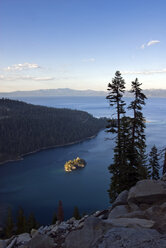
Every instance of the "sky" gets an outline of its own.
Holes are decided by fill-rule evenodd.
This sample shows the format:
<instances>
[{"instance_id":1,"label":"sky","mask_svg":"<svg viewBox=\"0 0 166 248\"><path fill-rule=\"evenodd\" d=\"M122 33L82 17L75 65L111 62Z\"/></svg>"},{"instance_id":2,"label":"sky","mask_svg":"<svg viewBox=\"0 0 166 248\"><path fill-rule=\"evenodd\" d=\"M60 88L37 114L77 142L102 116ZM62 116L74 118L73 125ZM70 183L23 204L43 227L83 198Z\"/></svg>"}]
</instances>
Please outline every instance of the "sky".
<instances>
[{"instance_id":1,"label":"sky","mask_svg":"<svg viewBox=\"0 0 166 248\"><path fill-rule=\"evenodd\" d=\"M103 90L107 90L107 85L112 79L117 70L121 71L122 75L126 82L127 89L129 89L131 82L137 77L142 84L142 88L146 89L151 88L161 88L166 89L166 16L165 12L166 8L166 0L0 0L0 92L8 92L20 90L52 89L61 88Z\"/></svg>"}]
</instances>

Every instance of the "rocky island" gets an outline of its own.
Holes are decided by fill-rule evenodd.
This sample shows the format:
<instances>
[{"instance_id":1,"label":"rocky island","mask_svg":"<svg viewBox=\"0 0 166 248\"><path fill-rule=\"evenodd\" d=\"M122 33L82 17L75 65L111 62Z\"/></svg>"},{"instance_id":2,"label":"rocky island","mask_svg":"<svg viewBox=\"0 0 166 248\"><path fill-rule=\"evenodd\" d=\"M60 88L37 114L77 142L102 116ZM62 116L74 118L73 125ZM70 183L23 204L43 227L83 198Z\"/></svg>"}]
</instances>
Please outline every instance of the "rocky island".
<instances>
[{"instance_id":1,"label":"rocky island","mask_svg":"<svg viewBox=\"0 0 166 248\"><path fill-rule=\"evenodd\" d=\"M64 168L66 172L70 172L77 169L82 168L84 168L86 164L85 160L78 157L77 158L73 160L69 160L69 161L65 163Z\"/></svg>"}]
</instances>

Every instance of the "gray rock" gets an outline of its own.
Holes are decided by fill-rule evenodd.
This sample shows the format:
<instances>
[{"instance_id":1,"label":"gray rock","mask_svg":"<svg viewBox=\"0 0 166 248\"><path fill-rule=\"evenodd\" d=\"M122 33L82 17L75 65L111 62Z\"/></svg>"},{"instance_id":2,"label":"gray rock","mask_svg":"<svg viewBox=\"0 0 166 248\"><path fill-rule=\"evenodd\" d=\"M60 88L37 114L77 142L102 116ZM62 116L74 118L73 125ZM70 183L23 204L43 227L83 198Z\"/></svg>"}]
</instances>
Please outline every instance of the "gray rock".
<instances>
[{"instance_id":1,"label":"gray rock","mask_svg":"<svg viewBox=\"0 0 166 248\"><path fill-rule=\"evenodd\" d=\"M31 236L32 238L36 235L38 234L38 230L34 229L32 229L31 232Z\"/></svg>"},{"instance_id":2,"label":"gray rock","mask_svg":"<svg viewBox=\"0 0 166 248\"><path fill-rule=\"evenodd\" d=\"M162 181L166 181L166 172L162 177L161 179Z\"/></svg>"},{"instance_id":3,"label":"gray rock","mask_svg":"<svg viewBox=\"0 0 166 248\"><path fill-rule=\"evenodd\" d=\"M159 181L154 180L146 179L148 180L144 180L137 182L136 186L132 187L129 191L128 200L128 202L132 202L137 204L142 203L152 204L157 203L162 203L166 201L166 184L164 181L158 180Z\"/></svg>"},{"instance_id":4,"label":"gray rock","mask_svg":"<svg viewBox=\"0 0 166 248\"><path fill-rule=\"evenodd\" d=\"M75 220L75 223L74 221L73 225L75 228L78 227L79 223L79 220Z\"/></svg>"},{"instance_id":5,"label":"gray rock","mask_svg":"<svg viewBox=\"0 0 166 248\"><path fill-rule=\"evenodd\" d=\"M101 219L107 219L109 214L109 210L106 209L101 211L94 217L99 217Z\"/></svg>"},{"instance_id":6,"label":"gray rock","mask_svg":"<svg viewBox=\"0 0 166 248\"><path fill-rule=\"evenodd\" d=\"M118 205L126 205L127 203L128 196L128 192L129 191L125 190L121 192L116 199L112 205L112 208L111 209Z\"/></svg>"},{"instance_id":7,"label":"gray rock","mask_svg":"<svg viewBox=\"0 0 166 248\"><path fill-rule=\"evenodd\" d=\"M78 228L82 228L84 226L84 222L83 222L79 223L80 224L76 227Z\"/></svg>"},{"instance_id":8,"label":"gray rock","mask_svg":"<svg viewBox=\"0 0 166 248\"><path fill-rule=\"evenodd\" d=\"M66 223L69 224L73 224L73 223L75 220L75 218L73 217L69 219L69 221L68 219Z\"/></svg>"},{"instance_id":9,"label":"gray rock","mask_svg":"<svg viewBox=\"0 0 166 248\"><path fill-rule=\"evenodd\" d=\"M50 237L46 235L39 234L37 235L30 240L27 244L28 248L50 248L54 247L54 245L53 241Z\"/></svg>"},{"instance_id":10,"label":"gray rock","mask_svg":"<svg viewBox=\"0 0 166 248\"><path fill-rule=\"evenodd\" d=\"M7 246L11 243L14 238L15 240L15 236L10 237L12 238L6 239L5 240L5 241L7 245Z\"/></svg>"},{"instance_id":11,"label":"gray rock","mask_svg":"<svg viewBox=\"0 0 166 248\"><path fill-rule=\"evenodd\" d=\"M72 231L67 237L65 241L65 248L125 248L166 248L166 236L163 236L155 230L149 228L153 227L154 223L155 222L142 219L131 219L119 218L112 220L111 219L104 221L94 217L93 218L89 217L85 223L84 227L80 230ZM116 227L112 226L116 224Z\"/></svg>"},{"instance_id":12,"label":"gray rock","mask_svg":"<svg viewBox=\"0 0 166 248\"><path fill-rule=\"evenodd\" d=\"M128 205L130 209L130 211L139 211L140 210L137 204L136 204L132 202L128 202Z\"/></svg>"},{"instance_id":13,"label":"gray rock","mask_svg":"<svg viewBox=\"0 0 166 248\"><path fill-rule=\"evenodd\" d=\"M46 233L48 233L46 232L50 230L49 226L46 225L43 229L43 232Z\"/></svg>"},{"instance_id":14,"label":"gray rock","mask_svg":"<svg viewBox=\"0 0 166 248\"><path fill-rule=\"evenodd\" d=\"M110 218L114 218L121 217L126 214L129 213L129 209L128 205L121 205L119 206L115 206L117 207L113 208L108 217L110 220Z\"/></svg>"},{"instance_id":15,"label":"gray rock","mask_svg":"<svg viewBox=\"0 0 166 248\"><path fill-rule=\"evenodd\" d=\"M5 241L4 240L0 240L0 248L6 248L7 246Z\"/></svg>"},{"instance_id":16,"label":"gray rock","mask_svg":"<svg viewBox=\"0 0 166 248\"><path fill-rule=\"evenodd\" d=\"M7 247L8 248L13 248L15 246L17 239L18 238L14 237L11 242Z\"/></svg>"},{"instance_id":17,"label":"gray rock","mask_svg":"<svg viewBox=\"0 0 166 248\"><path fill-rule=\"evenodd\" d=\"M22 245L17 248L28 248L28 246L26 245Z\"/></svg>"},{"instance_id":18,"label":"gray rock","mask_svg":"<svg viewBox=\"0 0 166 248\"><path fill-rule=\"evenodd\" d=\"M118 218L114 219L109 219L106 221L104 221L108 223L112 225L110 226L119 227L125 227L129 228L127 227L138 228L138 227L145 228L153 228L155 223L154 221L145 219L133 218Z\"/></svg>"},{"instance_id":19,"label":"gray rock","mask_svg":"<svg viewBox=\"0 0 166 248\"><path fill-rule=\"evenodd\" d=\"M84 227L81 229L74 231L70 232L66 238L65 243L65 248L92 248L96 243L106 232L112 226L108 223L106 223L102 220L98 218L92 216L92 217L87 218L84 224Z\"/></svg>"},{"instance_id":20,"label":"gray rock","mask_svg":"<svg viewBox=\"0 0 166 248\"><path fill-rule=\"evenodd\" d=\"M165 215L166 213L166 202L164 202L164 203L160 205L160 207L162 211L162 213L163 211Z\"/></svg>"},{"instance_id":21,"label":"gray rock","mask_svg":"<svg viewBox=\"0 0 166 248\"><path fill-rule=\"evenodd\" d=\"M146 212L145 211L137 210L138 211L133 211L123 215L124 218L136 218L145 219L149 219L147 216Z\"/></svg>"},{"instance_id":22,"label":"gray rock","mask_svg":"<svg viewBox=\"0 0 166 248\"><path fill-rule=\"evenodd\" d=\"M44 230L43 232L44 226L41 226L38 230L38 231L40 234L44 234Z\"/></svg>"},{"instance_id":23,"label":"gray rock","mask_svg":"<svg viewBox=\"0 0 166 248\"><path fill-rule=\"evenodd\" d=\"M69 228L69 224L65 223L66 222L61 222L59 226L59 229L63 229L64 230L68 228Z\"/></svg>"},{"instance_id":24,"label":"gray rock","mask_svg":"<svg viewBox=\"0 0 166 248\"><path fill-rule=\"evenodd\" d=\"M156 230L148 229L139 229L129 228L117 227L109 230L102 238L101 242L96 245L95 248L165 248L166 246L166 238L165 236L161 236ZM93 248L95 247L90 247Z\"/></svg>"},{"instance_id":25,"label":"gray rock","mask_svg":"<svg viewBox=\"0 0 166 248\"><path fill-rule=\"evenodd\" d=\"M24 244L31 240L31 238L29 234L30 233L24 233L17 236L16 246L17 245L19 245Z\"/></svg>"},{"instance_id":26,"label":"gray rock","mask_svg":"<svg viewBox=\"0 0 166 248\"><path fill-rule=\"evenodd\" d=\"M58 227L60 226L56 225L52 228L51 233L56 233L58 229Z\"/></svg>"},{"instance_id":27,"label":"gray rock","mask_svg":"<svg viewBox=\"0 0 166 248\"><path fill-rule=\"evenodd\" d=\"M97 211L92 215L96 217L99 215L100 215L101 211Z\"/></svg>"},{"instance_id":28,"label":"gray rock","mask_svg":"<svg viewBox=\"0 0 166 248\"><path fill-rule=\"evenodd\" d=\"M162 233L166 233L166 203L165 203L161 205L155 205L147 209L146 209L145 213L147 218L152 220L156 222L155 227L158 231Z\"/></svg>"}]
</instances>

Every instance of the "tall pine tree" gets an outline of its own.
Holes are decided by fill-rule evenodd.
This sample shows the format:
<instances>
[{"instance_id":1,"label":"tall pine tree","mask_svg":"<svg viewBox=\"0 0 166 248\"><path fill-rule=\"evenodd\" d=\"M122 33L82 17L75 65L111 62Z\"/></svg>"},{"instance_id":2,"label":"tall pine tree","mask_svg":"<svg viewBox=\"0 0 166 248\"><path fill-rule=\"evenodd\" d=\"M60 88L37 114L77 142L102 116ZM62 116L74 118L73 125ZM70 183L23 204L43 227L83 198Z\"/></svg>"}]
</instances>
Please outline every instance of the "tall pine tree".
<instances>
[{"instance_id":1,"label":"tall pine tree","mask_svg":"<svg viewBox=\"0 0 166 248\"><path fill-rule=\"evenodd\" d=\"M109 93L107 97L109 100L110 105L116 109L116 127L110 119L107 128L107 132L110 132L116 134L113 163L109 166L109 170L112 175L110 187L109 192L111 202L113 202L119 193L124 190L128 189L134 185L138 180L144 179L148 177L148 171L146 165L146 156L145 152L146 148L146 140L144 131L145 127L145 120L142 113L142 106L145 105L145 101L146 97L142 91L141 87L141 83L139 83L137 78L132 83L132 88L130 92L134 94L134 98L128 108L128 109L133 111L133 117L125 116L125 111L124 109L125 103L122 98L125 91L125 83L119 71L117 71L111 83L108 84L108 89Z\"/></svg>"},{"instance_id":2,"label":"tall pine tree","mask_svg":"<svg viewBox=\"0 0 166 248\"><path fill-rule=\"evenodd\" d=\"M146 157L145 153L146 147L146 139L144 131L145 127L145 119L142 112L142 105L145 105L145 99L147 99L142 90L140 87L143 84L139 83L139 82L137 78L132 83L132 88L130 92L134 94L134 99L129 106L128 109L133 111L133 118L131 119L132 125L132 131L131 140L129 148L129 156L130 166L132 170L132 175L131 180L133 185L139 180L147 178L148 175L146 165Z\"/></svg>"},{"instance_id":3,"label":"tall pine tree","mask_svg":"<svg viewBox=\"0 0 166 248\"><path fill-rule=\"evenodd\" d=\"M110 106L115 108L116 110L116 115L117 123L116 127L112 125L112 121L109 121L107 128L107 132L116 133L116 145L114 149L114 158L113 163L109 166L109 170L111 174L112 174L110 187L109 192L110 197L111 201L115 201L114 200L120 192L124 189L123 181L122 179L124 171L123 170L124 166L123 161L124 160L122 148L122 136L121 119L124 114L125 114L125 110L124 109L125 103L122 98L123 98L123 94L125 91L125 82L121 75L120 71L116 71L114 79L113 77L112 81L113 82L108 84L108 96L106 97L109 101Z\"/></svg>"},{"instance_id":4,"label":"tall pine tree","mask_svg":"<svg viewBox=\"0 0 166 248\"><path fill-rule=\"evenodd\" d=\"M149 154L149 169L151 178L155 180L159 179L159 158L158 151L155 145L152 148L150 153Z\"/></svg>"}]
</instances>

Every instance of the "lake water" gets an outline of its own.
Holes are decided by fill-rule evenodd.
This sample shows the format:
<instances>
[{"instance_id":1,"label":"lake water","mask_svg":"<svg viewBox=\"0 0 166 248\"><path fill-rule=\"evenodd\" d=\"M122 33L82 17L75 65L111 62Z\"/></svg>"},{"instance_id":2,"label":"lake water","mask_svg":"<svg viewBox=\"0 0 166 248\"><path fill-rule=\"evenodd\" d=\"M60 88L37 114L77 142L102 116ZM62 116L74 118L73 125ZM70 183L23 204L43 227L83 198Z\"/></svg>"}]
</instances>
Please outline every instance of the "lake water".
<instances>
[{"instance_id":1,"label":"lake water","mask_svg":"<svg viewBox=\"0 0 166 248\"><path fill-rule=\"evenodd\" d=\"M11 162L4 165L0 166L0 214L6 206L11 206L14 214L20 205L28 215L32 211L40 223L45 224L51 223L53 212L57 210L58 201L62 199L65 217L68 218L72 215L74 206L78 206L81 213L89 213L99 209L103 209L109 207L109 200L107 192L110 181L110 176L107 168L111 162L113 154L113 144L111 140L106 140L111 136L102 130L96 137L78 144L42 151L35 154L28 155L22 161ZM102 97L58 97L54 98L18 98L30 103L61 108L69 108L87 111L97 117L105 116L110 117L112 113L107 101ZM166 145L166 99L159 98L147 99L147 104L144 108L144 114L147 120L146 136L147 138L147 151L155 144L160 149ZM68 160L78 156L86 160L87 165L84 169L75 171L71 173L64 172L64 163ZM129 102L130 98L125 100Z\"/></svg>"}]
</instances>

